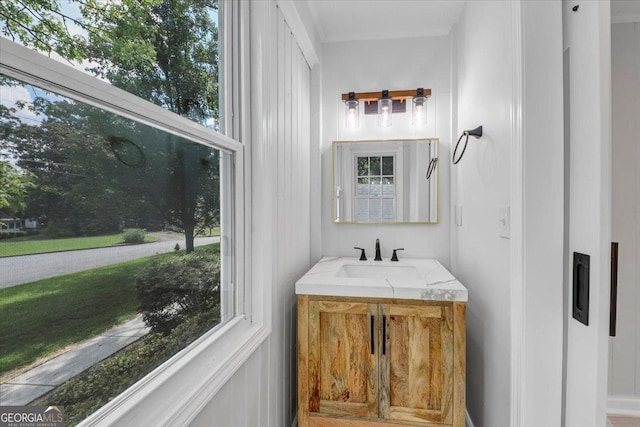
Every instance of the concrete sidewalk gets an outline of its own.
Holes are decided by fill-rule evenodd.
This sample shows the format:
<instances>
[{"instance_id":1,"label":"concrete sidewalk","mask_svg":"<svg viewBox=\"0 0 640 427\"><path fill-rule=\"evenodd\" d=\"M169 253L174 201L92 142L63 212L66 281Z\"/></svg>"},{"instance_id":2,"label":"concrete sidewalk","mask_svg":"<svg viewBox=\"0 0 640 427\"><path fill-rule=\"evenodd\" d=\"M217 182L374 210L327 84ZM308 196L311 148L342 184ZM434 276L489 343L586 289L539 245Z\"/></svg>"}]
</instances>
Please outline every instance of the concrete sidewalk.
<instances>
[{"instance_id":1,"label":"concrete sidewalk","mask_svg":"<svg viewBox=\"0 0 640 427\"><path fill-rule=\"evenodd\" d=\"M0 385L0 406L18 406L27 404L48 392L52 389L130 344L148 333L149 329L144 323L140 315L107 331L100 335L82 343L76 347L24 373L4 384Z\"/></svg>"}]
</instances>

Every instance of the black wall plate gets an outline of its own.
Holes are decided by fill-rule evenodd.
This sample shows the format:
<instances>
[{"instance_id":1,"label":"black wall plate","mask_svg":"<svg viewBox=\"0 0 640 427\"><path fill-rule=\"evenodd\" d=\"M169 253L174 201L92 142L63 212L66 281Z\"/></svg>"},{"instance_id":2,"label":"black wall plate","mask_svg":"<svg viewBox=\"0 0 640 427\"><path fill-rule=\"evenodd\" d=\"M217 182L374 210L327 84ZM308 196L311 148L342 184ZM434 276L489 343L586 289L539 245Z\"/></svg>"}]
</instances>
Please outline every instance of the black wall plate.
<instances>
[{"instance_id":1,"label":"black wall plate","mask_svg":"<svg viewBox=\"0 0 640 427\"><path fill-rule=\"evenodd\" d=\"M573 265L573 318L588 326L589 322L589 287L590 265L590 256L580 253L574 252Z\"/></svg>"}]
</instances>

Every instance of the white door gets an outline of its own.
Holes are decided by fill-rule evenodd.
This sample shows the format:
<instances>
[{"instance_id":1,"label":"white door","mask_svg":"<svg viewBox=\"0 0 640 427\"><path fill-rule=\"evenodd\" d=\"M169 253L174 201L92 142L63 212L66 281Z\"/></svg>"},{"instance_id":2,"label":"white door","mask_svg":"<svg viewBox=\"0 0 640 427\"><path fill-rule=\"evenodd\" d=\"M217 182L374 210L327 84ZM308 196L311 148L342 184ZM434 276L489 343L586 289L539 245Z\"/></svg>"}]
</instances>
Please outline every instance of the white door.
<instances>
[{"instance_id":1,"label":"white door","mask_svg":"<svg viewBox=\"0 0 640 427\"><path fill-rule=\"evenodd\" d=\"M566 362L565 427L602 427L606 425L606 406L610 273L611 213L611 118L610 1L563 2L563 22L565 37L565 85L566 105L568 116L567 127L568 156L565 162L566 172L565 188L569 204L566 250L568 254L566 325ZM573 319L573 253L589 254L589 305L588 326Z\"/></svg>"}]
</instances>

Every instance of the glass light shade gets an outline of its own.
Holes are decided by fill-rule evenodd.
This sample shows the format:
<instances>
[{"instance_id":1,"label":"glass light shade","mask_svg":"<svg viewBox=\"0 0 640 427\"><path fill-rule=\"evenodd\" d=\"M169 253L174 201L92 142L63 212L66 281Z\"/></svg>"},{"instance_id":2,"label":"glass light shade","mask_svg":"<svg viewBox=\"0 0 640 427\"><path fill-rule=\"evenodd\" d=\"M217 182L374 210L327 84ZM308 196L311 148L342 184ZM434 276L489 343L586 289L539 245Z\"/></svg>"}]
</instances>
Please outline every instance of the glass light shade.
<instances>
[{"instance_id":1,"label":"glass light shade","mask_svg":"<svg viewBox=\"0 0 640 427\"><path fill-rule=\"evenodd\" d=\"M392 100L389 98L382 98L378 100L378 125L381 127L387 127L391 126L392 122Z\"/></svg>"},{"instance_id":2,"label":"glass light shade","mask_svg":"<svg viewBox=\"0 0 640 427\"><path fill-rule=\"evenodd\" d=\"M360 126L359 115L359 101L354 99L350 99L345 102L345 124L347 128L357 128Z\"/></svg>"},{"instance_id":3,"label":"glass light shade","mask_svg":"<svg viewBox=\"0 0 640 427\"><path fill-rule=\"evenodd\" d=\"M413 98L412 105L412 125L417 126L425 125L427 122L427 97L423 96L417 96Z\"/></svg>"}]
</instances>

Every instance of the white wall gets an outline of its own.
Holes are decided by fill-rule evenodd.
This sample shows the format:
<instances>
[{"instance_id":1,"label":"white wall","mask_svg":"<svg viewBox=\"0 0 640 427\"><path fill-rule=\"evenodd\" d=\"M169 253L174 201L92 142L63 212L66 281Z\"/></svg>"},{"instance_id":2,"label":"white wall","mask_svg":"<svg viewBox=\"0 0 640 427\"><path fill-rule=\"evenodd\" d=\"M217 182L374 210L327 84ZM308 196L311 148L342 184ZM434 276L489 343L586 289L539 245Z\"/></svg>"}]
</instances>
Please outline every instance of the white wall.
<instances>
[{"instance_id":1,"label":"white wall","mask_svg":"<svg viewBox=\"0 0 640 427\"><path fill-rule=\"evenodd\" d=\"M454 136L482 124L484 133L481 139L471 139L463 160L452 169L452 203L462 209L462 225L452 227L452 272L470 289L467 310L467 409L475 426L559 426L561 422L562 380L563 265L562 250L563 205L562 26L560 2L477 1L467 2L453 38L453 122ZM501 237L498 218L500 208L509 208L511 213L510 238Z\"/></svg>"},{"instance_id":2,"label":"white wall","mask_svg":"<svg viewBox=\"0 0 640 427\"><path fill-rule=\"evenodd\" d=\"M640 178L640 145L637 138L640 133L640 41L640 23L620 23L612 25L612 123L613 169L613 203L612 240L619 243L618 297L617 332L616 337L610 338L609 381L609 410L618 412L622 409L633 409L640 416L640 316L640 291L637 285L640 278Z\"/></svg>"},{"instance_id":3,"label":"white wall","mask_svg":"<svg viewBox=\"0 0 640 427\"><path fill-rule=\"evenodd\" d=\"M510 242L498 235L498 208L510 205L512 71L513 67L512 48L511 9L510 2L466 2L461 19L454 34L454 68L458 77L454 81L454 107L457 123L453 124L456 136L466 129L483 126L484 136L478 140L471 138L467 150L459 164L452 166L453 197L452 204L462 206L462 226L453 228L452 272L469 290L469 300L467 307L467 409L475 427L506 426L510 425L510 299Z\"/></svg>"},{"instance_id":4,"label":"white wall","mask_svg":"<svg viewBox=\"0 0 640 427\"><path fill-rule=\"evenodd\" d=\"M296 413L296 312L295 283L310 267L311 247L310 204L310 153L311 149L310 128L310 68L296 40L275 1L251 1L251 110L252 120L250 149L252 181L251 211L252 215L251 237L252 245L251 261L253 282L260 284L264 297L271 300L271 312L267 314L272 333L253 355L212 399L193 422L192 426L275 427L291 426ZM260 306L262 301L254 301L254 306Z\"/></svg>"},{"instance_id":5,"label":"white wall","mask_svg":"<svg viewBox=\"0 0 640 427\"><path fill-rule=\"evenodd\" d=\"M392 248L405 247L405 252L400 256L438 258L445 266L449 266L449 193L450 85L450 53L449 36L439 37L330 43L323 45L322 69L323 121L321 152L322 164L322 256L357 256L354 246L366 247L368 255L373 255L376 237L380 239L383 258L390 257ZM440 223L436 225L410 224L376 225L358 224L334 224L332 214L331 143L335 140L416 138L423 137L440 137ZM345 125L344 110L341 94L351 91L358 92L411 89L418 87L432 88L432 95L428 102L428 125L415 129L411 124L410 106L407 113L393 114L393 125L388 128L378 128L376 115L364 116L361 108L360 129L347 129Z\"/></svg>"}]
</instances>

